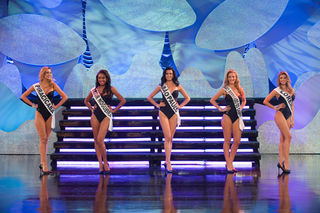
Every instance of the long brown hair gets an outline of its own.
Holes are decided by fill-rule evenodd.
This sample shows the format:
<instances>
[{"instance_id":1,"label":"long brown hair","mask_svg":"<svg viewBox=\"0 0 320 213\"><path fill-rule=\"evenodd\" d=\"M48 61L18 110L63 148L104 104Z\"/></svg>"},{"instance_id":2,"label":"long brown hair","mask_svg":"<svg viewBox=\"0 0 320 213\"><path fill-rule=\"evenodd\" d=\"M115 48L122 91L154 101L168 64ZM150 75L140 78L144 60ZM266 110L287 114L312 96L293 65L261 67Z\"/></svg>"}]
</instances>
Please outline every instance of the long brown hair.
<instances>
[{"instance_id":1,"label":"long brown hair","mask_svg":"<svg viewBox=\"0 0 320 213\"><path fill-rule=\"evenodd\" d=\"M96 88L100 86L99 81L98 83L98 78L99 74L101 74L105 75L106 79L106 83L104 88L102 94L108 94L108 95L112 94L111 87L111 78L107 70L103 69L102 69L97 73L96 78Z\"/></svg>"},{"instance_id":2,"label":"long brown hair","mask_svg":"<svg viewBox=\"0 0 320 213\"><path fill-rule=\"evenodd\" d=\"M240 82L237 72L232 69L229 69L226 74L224 80L224 87L228 86L229 85L228 76L230 73L234 73L236 75L236 79L234 84L236 89L237 89L240 95L243 96L242 91L241 89L240 91L241 85L240 87Z\"/></svg>"},{"instance_id":3,"label":"long brown hair","mask_svg":"<svg viewBox=\"0 0 320 213\"><path fill-rule=\"evenodd\" d=\"M51 71L52 71L50 67L46 66L45 66L43 67L42 67L39 73L39 78L40 82L44 80L45 78L46 71L50 70ZM54 79L52 78L48 80L47 78L50 87L54 87L53 86Z\"/></svg>"},{"instance_id":4,"label":"long brown hair","mask_svg":"<svg viewBox=\"0 0 320 213\"><path fill-rule=\"evenodd\" d=\"M277 83L278 87L281 87L280 82L280 77L281 75L285 75L287 78L287 80L286 85L289 92L290 93L294 92L293 91L293 89L291 85L291 80L287 72L285 71L281 71L278 75L277 79Z\"/></svg>"}]
</instances>

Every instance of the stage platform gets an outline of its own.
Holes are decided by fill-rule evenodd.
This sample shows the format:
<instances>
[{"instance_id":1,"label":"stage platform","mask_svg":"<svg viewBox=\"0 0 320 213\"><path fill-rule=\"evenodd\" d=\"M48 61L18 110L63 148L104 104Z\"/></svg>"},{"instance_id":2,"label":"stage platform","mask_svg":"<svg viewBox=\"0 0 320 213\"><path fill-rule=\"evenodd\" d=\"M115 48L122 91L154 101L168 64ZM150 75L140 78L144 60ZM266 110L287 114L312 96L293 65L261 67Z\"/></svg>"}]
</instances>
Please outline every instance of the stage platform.
<instances>
[{"instance_id":1,"label":"stage platform","mask_svg":"<svg viewBox=\"0 0 320 213\"><path fill-rule=\"evenodd\" d=\"M319 212L320 206L320 174L319 167L320 155L290 155L292 174L278 176L277 167L277 155L261 155L260 168L239 168L239 172L234 175L228 175L223 167L203 166L184 166L172 165L178 173L171 175L166 175L163 168L154 167L150 168L149 165L138 165L115 164L111 162L111 175L98 175L98 166L76 167L60 167L53 175L39 177L39 163L40 159L38 155L0 155L0 212L113 212L256 212L260 213L269 212Z\"/></svg>"}]
</instances>

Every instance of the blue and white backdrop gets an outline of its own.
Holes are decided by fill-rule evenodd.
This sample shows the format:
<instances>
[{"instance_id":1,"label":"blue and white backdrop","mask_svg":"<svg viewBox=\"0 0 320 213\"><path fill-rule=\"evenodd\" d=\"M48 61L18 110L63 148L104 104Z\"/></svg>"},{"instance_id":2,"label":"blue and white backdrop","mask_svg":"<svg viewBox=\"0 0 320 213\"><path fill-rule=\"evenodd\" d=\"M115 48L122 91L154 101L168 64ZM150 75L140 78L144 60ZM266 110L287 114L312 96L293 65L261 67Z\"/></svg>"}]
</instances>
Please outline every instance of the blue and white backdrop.
<instances>
[{"instance_id":1,"label":"blue and white backdrop","mask_svg":"<svg viewBox=\"0 0 320 213\"><path fill-rule=\"evenodd\" d=\"M111 73L112 83L126 98L146 98L160 81L163 66L171 65L177 69L180 82L191 97L210 99L222 85L225 71L231 68L238 72L247 97L265 97L276 84L276 78L279 71L286 70L289 74L296 92L295 111L295 126L292 130L292 138L291 153L320 153L320 112L320 98L318 86L320 85L320 0L272 0L268 1L248 0L116 0L0 0L0 141L1 145L0 154L25 154L38 153L38 140L34 124L34 109L21 102L19 98L22 92L38 80L39 69L45 65L52 67L54 79L70 98L84 98L95 84L95 75L100 68L106 68ZM276 153L278 149L279 132L273 120L273 111L262 105L256 105L260 147L261 153ZM50 144L57 139L52 133Z\"/></svg>"}]
</instances>

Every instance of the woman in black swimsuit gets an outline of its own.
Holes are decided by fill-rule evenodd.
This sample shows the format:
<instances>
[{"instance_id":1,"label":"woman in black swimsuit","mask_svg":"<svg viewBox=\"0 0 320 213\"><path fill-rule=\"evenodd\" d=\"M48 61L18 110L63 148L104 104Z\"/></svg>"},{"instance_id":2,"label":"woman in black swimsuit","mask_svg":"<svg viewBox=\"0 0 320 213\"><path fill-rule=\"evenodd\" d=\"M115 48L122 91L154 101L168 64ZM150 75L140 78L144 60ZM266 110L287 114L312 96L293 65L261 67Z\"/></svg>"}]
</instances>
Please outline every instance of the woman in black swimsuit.
<instances>
[{"instance_id":1,"label":"woman in black swimsuit","mask_svg":"<svg viewBox=\"0 0 320 213\"><path fill-rule=\"evenodd\" d=\"M47 145L50 134L52 129L51 128L52 116L38 96L38 104L32 103L27 97L31 92L36 91L32 85L29 89L22 94L21 99L26 103L37 109L35 116L35 124L38 134L40 142L39 147L40 156L41 160L39 168L40 168L42 174L46 175L53 172L48 170L47 161L46 156L47 158ZM66 94L61 90L57 84L53 82L52 73L50 67L42 67L39 74L40 85L44 92L52 103L54 91L57 91L62 98L57 105L52 104L53 108L56 109L60 107L68 98Z\"/></svg>"},{"instance_id":2,"label":"woman in black swimsuit","mask_svg":"<svg viewBox=\"0 0 320 213\"><path fill-rule=\"evenodd\" d=\"M84 101L84 104L91 110L92 114L90 122L91 124L94 137L94 142L97 158L99 162L99 174L106 174L110 172L109 163L108 165L106 154L106 149L104 139L107 133L108 127L109 129L110 120L103 112L100 107L96 103L93 108L90 102L93 96L91 90L88 95ZM100 70L96 76L96 85L95 90L97 90L106 104L107 104L111 112L111 113L115 113L120 107L126 103L125 98L117 91L115 87L111 86L111 79L109 73L105 70ZM113 95L117 97L120 102L114 110L110 106Z\"/></svg>"},{"instance_id":3,"label":"woman in black swimsuit","mask_svg":"<svg viewBox=\"0 0 320 213\"><path fill-rule=\"evenodd\" d=\"M164 165L167 172L172 173L171 161L170 160L171 156L172 144L172 140L175 133L178 120L177 116L174 112L165 98L158 104L153 99L154 96L161 91L161 87L166 84L171 94L177 103L177 98L179 93L179 92L183 95L185 99L179 106L178 102L177 105L179 109L186 105L190 100L190 98L185 91L178 81L176 73L172 67L168 67L163 71L163 75L161 79L161 83L147 98L149 102L159 109L159 116L160 122L163 132L165 138L165 142L164 146L165 150L166 162Z\"/></svg>"},{"instance_id":4,"label":"woman in black swimsuit","mask_svg":"<svg viewBox=\"0 0 320 213\"><path fill-rule=\"evenodd\" d=\"M263 103L267 106L277 111L274 118L277 125L280 130L279 156L279 161L277 165L278 169L282 169L284 173L290 173L289 164L289 157L291 138L290 130L294 125L294 107L293 102L295 98L295 94L294 90L291 85L291 81L287 72L281 71L277 78L277 82L278 88L274 89L265 99ZM276 96L279 102L279 106L274 106L270 104L270 100ZM280 95L278 91L281 91L291 99L291 104L287 102L285 98ZM290 104L291 106L287 105Z\"/></svg>"},{"instance_id":5,"label":"woman in black swimsuit","mask_svg":"<svg viewBox=\"0 0 320 213\"><path fill-rule=\"evenodd\" d=\"M226 92L225 87L228 86L239 99L241 106L241 112L246 103L246 99L245 94L243 89L240 85L240 82L237 74L234 70L230 69L225 76L224 82L224 86L211 98L210 103L216 107L219 111L224 112L221 123L223 129L224 139L223 149L226 162L226 168L228 173L233 173L238 171L233 167L233 162L238 148L240 144L240 141L242 132L239 126L239 119L232 97ZM224 96L227 105L225 108L221 108L215 101L222 95ZM231 148L231 152L229 153L230 144L231 140L232 132L234 140Z\"/></svg>"}]
</instances>

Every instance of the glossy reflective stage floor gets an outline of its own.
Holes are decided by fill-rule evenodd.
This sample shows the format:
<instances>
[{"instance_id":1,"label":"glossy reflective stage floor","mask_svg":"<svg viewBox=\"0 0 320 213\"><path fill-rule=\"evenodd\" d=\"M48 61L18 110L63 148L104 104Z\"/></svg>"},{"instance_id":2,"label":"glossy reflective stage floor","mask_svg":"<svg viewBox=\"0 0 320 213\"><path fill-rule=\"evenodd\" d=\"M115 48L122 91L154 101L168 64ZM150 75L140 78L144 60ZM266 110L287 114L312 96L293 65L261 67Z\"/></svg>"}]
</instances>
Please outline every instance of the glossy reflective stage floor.
<instances>
[{"instance_id":1,"label":"glossy reflective stage floor","mask_svg":"<svg viewBox=\"0 0 320 213\"><path fill-rule=\"evenodd\" d=\"M278 176L276 165L277 161L277 155L262 155L260 169L242 169L236 174L227 175L223 168L176 168L177 174L165 175L163 168L154 169L129 167L125 168L116 168L111 166L112 172L110 176L96 175L98 168L77 168L59 169L54 175L39 177L39 156L29 155L0 155L0 212L320 212L320 155L291 155L291 174Z\"/></svg>"}]
</instances>

